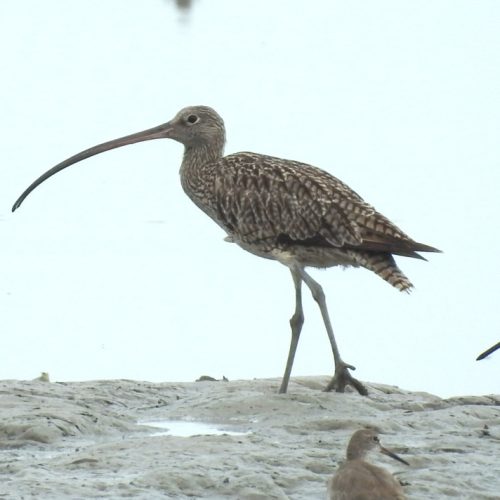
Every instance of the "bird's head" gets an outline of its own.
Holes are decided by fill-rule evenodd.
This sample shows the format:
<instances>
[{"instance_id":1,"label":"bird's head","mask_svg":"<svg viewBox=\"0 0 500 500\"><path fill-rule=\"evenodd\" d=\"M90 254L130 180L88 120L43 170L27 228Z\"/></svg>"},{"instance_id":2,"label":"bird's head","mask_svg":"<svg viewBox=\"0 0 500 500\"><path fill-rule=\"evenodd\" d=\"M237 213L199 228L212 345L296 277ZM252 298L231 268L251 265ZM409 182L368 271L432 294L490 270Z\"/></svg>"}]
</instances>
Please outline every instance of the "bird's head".
<instances>
[{"instance_id":1,"label":"bird's head","mask_svg":"<svg viewBox=\"0 0 500 500\"><path fill-rule=\"evenodd\" d=\"M30 193L43 182L50 177L69 166L88 158L106 151L139 142L164 138L170 138L183 144L187 150L192 149L204 149L206 154L210 152L212 158L222 155L225 139L225 131L223 119L211 108L206 106L190 106L179 111L173 119L159 126L103 143L83 151L65 160L44 173L25 190L14 204L12 211L16 210Z\"/></svg>"},{"instance_id":2,"label":"bird's head","mask_svg":"<svg viewBox=\"0 0 500 500\"><path fill-rule=\"evenodd\" d=\"M381 445L377 432L371 429L362 429L355 432L351 438L347 450L347 456L348 460L363 459L370 451L375 450L407 465L409 465L406 461L391 451Z\"/></svg>"},{"instance_id":3,"label":"bird's head","mask_svg":"<svg viewBox=\"0 0 500 500\"><path fill-rule=\"evenodd\" d=\"M173 119L166 124L169 128L166 136L181 143L186 147L196 147L200 145L215 146L223 146L225 141L225 132L224 123L221 117L212 108L205 106L189 106L179 111Z\"/></svg>"}]
</instances>

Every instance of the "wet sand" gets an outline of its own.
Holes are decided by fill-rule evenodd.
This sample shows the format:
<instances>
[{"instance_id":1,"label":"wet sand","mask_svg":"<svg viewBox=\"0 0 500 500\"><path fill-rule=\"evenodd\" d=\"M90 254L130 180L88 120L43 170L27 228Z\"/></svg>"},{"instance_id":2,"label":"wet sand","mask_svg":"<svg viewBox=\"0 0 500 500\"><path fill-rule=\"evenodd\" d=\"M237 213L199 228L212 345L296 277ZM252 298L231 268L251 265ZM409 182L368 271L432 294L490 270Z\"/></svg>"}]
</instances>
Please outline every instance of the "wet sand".
<instances>
[{"instance_id":1,"label":"wet sand","mask_svg":"<svg viewBox=\"0 0 500 500\"><path fill-rule=\"evenodd\" d=\"M128 380L111 380L82 382L0 381L0 497L57 499L132 498L140 499L185 498L291 499L304 500L325 498L327 480L344 457L347 442L354 430L368 425L379 431L384 444L410 463L410 468L382 456L377 463L398 475L409 498L500 499L500 395L443 399L426 393L409 392L395 387L369 384L369 397L362 397L355 393L338 394L321 392L329 377L292 378L288 395L277 395L280 379L158 384ZM137 424L150 421L185 421L206 423L237 434L179 436L159 435L160 429Z\"/></svg>"}]
</instances>

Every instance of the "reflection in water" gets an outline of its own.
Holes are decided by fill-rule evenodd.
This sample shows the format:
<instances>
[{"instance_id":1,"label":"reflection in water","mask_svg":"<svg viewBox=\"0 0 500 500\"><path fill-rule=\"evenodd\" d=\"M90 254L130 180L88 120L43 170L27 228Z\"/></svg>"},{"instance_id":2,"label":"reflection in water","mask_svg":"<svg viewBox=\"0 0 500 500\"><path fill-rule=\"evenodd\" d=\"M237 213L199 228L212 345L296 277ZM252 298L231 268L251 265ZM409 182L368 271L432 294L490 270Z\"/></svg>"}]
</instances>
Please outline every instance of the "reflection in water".
<instances>
[{"instance_id":1,"label":"reflection in water","mask_svg":"<svg viewBox=\"0 0 500 500\"><path fill-rule=\"evenodd\" d=\"M150 435L155 436L160 436L169 435L181 437L188 437L198 435L225 435L240 436L248 434L250 432L233 431L221 429L214 425L201 422L183 421L148 421L144 422L139 422L140 425L145 425L151 427L156 427L164 430Z\"/></svg>"}]
</instances>

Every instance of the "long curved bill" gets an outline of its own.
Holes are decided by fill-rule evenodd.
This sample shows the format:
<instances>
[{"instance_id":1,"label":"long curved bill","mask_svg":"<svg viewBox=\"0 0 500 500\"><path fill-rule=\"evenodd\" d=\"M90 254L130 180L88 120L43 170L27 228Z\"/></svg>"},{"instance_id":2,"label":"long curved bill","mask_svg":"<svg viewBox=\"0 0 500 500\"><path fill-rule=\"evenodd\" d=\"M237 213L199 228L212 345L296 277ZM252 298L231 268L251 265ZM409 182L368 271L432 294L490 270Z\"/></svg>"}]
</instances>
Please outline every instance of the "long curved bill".
<instances>
[{"instance_id":1,"label":"long curved bill","mask_svg":"<svg viewBox=\"0 0 500 500\"><path fill-rule=\"evenodd\" d=\"M172 127L170 121L156 127L109 141L95 146L85 150L67 159L53 167L38 178L24 191L14 204L12 208L12 212L18 209L28 195L42 183L49 178L64 169L74 164L90 157L106 151L139 142L156 139L165 138L169 138Z\"/></svg>"},{"instance_id":2,"label":"long curved bill","mask_svg":"<svg viewBox=\"0 0 500 500\"><path fill-rule=\"evenodd\" d=\"M407 462L396 454L387 449L382 446L380 446L380 452L396 460L409 466L409 463Z\"/></svg>"},{"instance_id":3,"label":"long curved bill","mask_svg":"<svg viewBox=\"0 0 500 500\"><path fill-rule=\"evenodd\" d=\"M481 360L485 358L497 350L500 349L500 342L498 342L498 343L488 349L481 354L475 359L477 360Z\"/></svg>"}]
</instances>

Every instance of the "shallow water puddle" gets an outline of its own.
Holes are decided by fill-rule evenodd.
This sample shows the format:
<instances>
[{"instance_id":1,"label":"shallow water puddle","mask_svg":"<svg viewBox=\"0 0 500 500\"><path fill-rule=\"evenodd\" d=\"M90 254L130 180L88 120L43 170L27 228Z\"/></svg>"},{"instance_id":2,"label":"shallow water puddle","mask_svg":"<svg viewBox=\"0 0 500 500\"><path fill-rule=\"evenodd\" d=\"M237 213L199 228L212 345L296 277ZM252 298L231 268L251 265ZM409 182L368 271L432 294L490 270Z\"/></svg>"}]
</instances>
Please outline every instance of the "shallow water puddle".
<instances>
[{"instance_id":1,"label":"shallow water puddle","mask_svg":"<svg viewBox=\"0 0 500 500\"><path fill-rule=\"evenodd\" d=\"M156 427L165 430L158 432L152 433L151 436L159 436L168 435L180 437L188 437L198 435L231 435L236 436L249 434L250 432L246 432L223 430L212 424L200 422L178 421L149 421L147 422L139 422L139 424L151 427Z\"/></svg>"}]
</instances>

